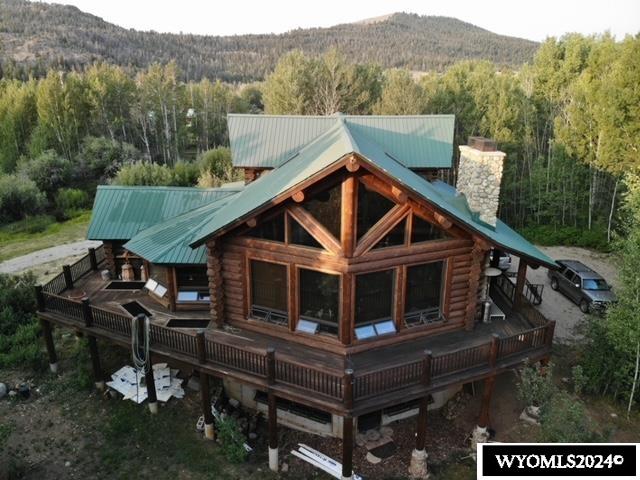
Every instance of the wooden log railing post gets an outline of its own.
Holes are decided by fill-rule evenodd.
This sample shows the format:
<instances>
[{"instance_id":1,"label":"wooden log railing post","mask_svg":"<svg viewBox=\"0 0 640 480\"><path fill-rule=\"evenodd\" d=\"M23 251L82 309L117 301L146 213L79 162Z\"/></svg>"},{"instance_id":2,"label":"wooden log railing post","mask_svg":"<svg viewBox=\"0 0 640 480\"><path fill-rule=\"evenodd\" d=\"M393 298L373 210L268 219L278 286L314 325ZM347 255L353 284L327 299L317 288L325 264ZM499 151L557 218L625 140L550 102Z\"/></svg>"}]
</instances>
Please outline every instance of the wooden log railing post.
<instances>
[{"instance_id":1,"label":"wooden log railing post","mask_svg":"<svg viewBox=\"0 0 640 480\"><path fill-rule=\"evenodd\" d=\"M49 358L49 363L50 369L52 373L58 373L58 360L55 348L52 331L52 327L50 322L40 318L40 322Z\"/></svg>"},{"instance_id":2,"label":"wooden log railing post","mask_svg":"<svg viewBox=\"0 0 640 480\"><path fill-rule=\"evenodd\" d=\"M88 251L89 261L90 259L91 270L95 271L98 270L98 265L95 248L89 248Z\"/></svg>"},{"instance_id":3,"label":"wooden log railing post","mask_svg":"<svg viewBox=\"0 0 640 480\"><path fill-rule=\"evenodd\" d=\"M267 381L268 389L267 393L268 413L268 445L269 469L277 473L279 464L278 457L278 444L277 421L277 399L272 388L276 381L275 349L270 346L266 352Z\"/></svg>"},{"instance_id":4,"label":"wooden log railing post","mask_svg":"<svg viewBox=\"0 0 640 480\"><path fill-rule=\"evenodd\" d=\"M70 267L69 265L64 265L63 268L63 272L66 288L67 289L72 289L73 287L73 280Z\"/></svg>"},{"instance_id":5,"label":"wooden log railing post","mask_svg":"<svg viewBox=\"0 0 640 480\"><path fill-rule=\"evenodd\" d=\"M354 418L350 415L345 415L343 419L342 451L342 480L351 480L353 477L353 449L354 437L353 433L354 425Z\"/></svg>"},{"instance_id":6,"label":"wooden log railing post","mask_svg":"<svg viewBox=\"0 0 640 480\"><path fill-rule=\"evenodd\" d=\"M424 386L427 387L431 384L431 374L432 356L432 352L429 350L425 350L423 359L422 364L422 372L421 381Z\"/></svg>"},{"instance_id":7,"label":"wooden log railing post","mask_svg":"<svg viewBox=\"0 0 640 480\"><path fill-rule=\"evenodd\" d=\"M196 333L196 345L198 361L201 365L202 364L206 363L206 357L205 336L204 331L200 331Z\"/></svg>"},{"instance_id":8,"label":"wooden log railing post","mask_svg":"<svg viewBox=\"0 0 640 480\"><path fill-rule=\"evenodd\" d=\"M490 345L489 356L489 365L491 369L495 369L497 362L497 358L498 356L500 339L499 335L494 333L492 336Z\"/></svg>"},{"instance_id":9,"label":"wooden log railing post","mask_svg":"<svg viewBox=\"0 0 640 480\"><path fill-rule=\"evenodd\" d=\"M37 310L43 313L46 309L46 305L44 295L43 288L41 285L37 285L36 287L35 285L35 291L37 306Z\"/></svg>"}]
</instances>

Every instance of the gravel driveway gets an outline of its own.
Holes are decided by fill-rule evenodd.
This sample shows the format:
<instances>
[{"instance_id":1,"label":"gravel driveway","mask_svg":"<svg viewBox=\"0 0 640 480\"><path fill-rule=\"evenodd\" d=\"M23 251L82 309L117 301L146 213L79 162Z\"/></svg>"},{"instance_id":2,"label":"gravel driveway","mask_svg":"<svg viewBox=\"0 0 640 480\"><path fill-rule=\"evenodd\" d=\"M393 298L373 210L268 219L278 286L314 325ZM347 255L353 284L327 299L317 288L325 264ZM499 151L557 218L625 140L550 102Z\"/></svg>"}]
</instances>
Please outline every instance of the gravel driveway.
<instances>
[{"instance_id":1,"label":"gravel driveway","mask_svg":"<svg viewBox=\"0 0 640 480\"><path fill-rule=\"evenodd\" d=\"M84 240L82 241L56 246L11 259L0 263L0 273L18 273L38 267L44 264L52 263L67 258L86 254L88 248L100 246L101 242L97 241Z\"/></svg>"},{"instance_id":2,"label":"gravel driveway","mask_svg":"<svg viewBox=\"0 0 640 480\"><path fill-rule=\"evenodd\" d=\"M555 340L561 343L571 343L581 338L580 333L576 330L585 318L578 306L562 294L551 289L546 268L541 267L536 270L527 268L527 279L533 284L544 284L543 301L537 308L550 320L556 320ZM555 260L579 260L599 273L615 288L619 285L618 272L613 255L595 252L586 249L574 247L537 247ZM514 256L511 271L517 271L518 258Z\"/></svg>"}]
</instances>

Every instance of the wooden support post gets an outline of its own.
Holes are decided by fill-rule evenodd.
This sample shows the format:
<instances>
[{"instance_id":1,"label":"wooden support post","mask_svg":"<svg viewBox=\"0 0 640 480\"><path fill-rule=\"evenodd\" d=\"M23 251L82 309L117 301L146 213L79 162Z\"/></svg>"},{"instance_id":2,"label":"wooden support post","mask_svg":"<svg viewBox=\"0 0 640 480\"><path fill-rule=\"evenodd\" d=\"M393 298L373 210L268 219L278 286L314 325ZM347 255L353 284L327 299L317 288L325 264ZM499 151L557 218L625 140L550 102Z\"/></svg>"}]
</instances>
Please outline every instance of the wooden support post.
<instances>
[{"instance_id":1,"label":"wooden support post","mask_svg":"<svg viewBox=\"0 0 640 480\"><path fill-rule=\"evenodd\" d=\"M43 287L41 285L37 285L36 287L35 285L35 290L37 305L37 310L43 313L46 309L46 305L44 297Z\"/></svg>"},{"instance_id":2,"label":"wooden support post","mask_svg":"<svg viewBox=\"0 0 640 480\"><path fill-rule=\"evenodd\" d=\"M147 398L149 409L152 414L156 414L158 412L157 399L153 370L153 364L150 352L145 373L145 382L147 389ZM138 333L137 331L140 348L144 345L144 337L145 323L149 321L147 317L143 314L137 316Z\"/></svg>"},{"instance_id":3,"label":"wooden support post","mask_svg":"<svg viewBox=\"0 0 640 480\"><path fill-rule=\"evenodd\" d=\"M208 440L215 440L214 419L212 409L210 391L209 375L205 372L201 370L199 374L202 410L204 418L204 428L205 438Z\"/></svg>"},{"instance_id":4,"label":"wooden support post","mask_svg":"<svg viewBox=\"0 0 640 480\"><path fill-rule=\"evenodd\" d=\"M105 383L103 377L103 373L101 367L96 337L89 335L87 336L89 351L92 363L92 367L96 389L100 391L105 391Z\"/></svg>"},{"instance_id":5,"label":"wooden support post","mask_svg":"<svg viewBox=\"0 0 640 480\"><path fill-rule=\"evenodd\" d=\"M545 343L548 349L551 350L553 342L554 333L555 331L556 321L554 320L550 320L552 321L549 321L546 327L545 336Z\"/></svg>"},{"instance_id":6,"label":"wooden support post","mask_svg":"<svg viewBox=\"0 0 640 480\"><path fill-rule=\"evenodd\" d=\"M58 369L58 360L55 348L53 337L51 324L48 320L40 319L41 326L49 358L50 369L52 373L57 373Z\"/></svg>"},{"instance_id":7,"label":"wooden support post","mask_svg":"<svg viewBox=\"0 0 640 480\"><path fill-rule=\"evenodd\" d=\"M342 187L341 227L341 244L344 256L347 258L352 258L355 246L355 222L357 206L357 179L353 176L348 176L343 180Z\"/></svg>"},{"instance_id":8,"label":"wooden support post","mask_svg":"<svg viewBox=\"0 0 640 480\"><path fill-rule=\"evenodd\" d=\"M496 378L495 374L493 374L486 378L484 383L484 387L482 395L481 406L478 423L473 432L471 438L471 446L474 451L477 450L477 443L486 443L489 438L489 433L488 429L490 421L490 406Z\"/></svg>"},{"instance_id":9,"label":"wooden support post","mask_svg":"<svg viewBox=\"0 0 640 480\"><path fill-rule=\"evenodd\" d=\"M518 268L513 303L515 307L522 305L523 299L523 294L526 281L526 277L527 265L523 258L520 258Z\"/></svg>"},{"instance_id":10,"label":"wooden support post","mask_svg":"<svg viewBox=\"0 0 640 480\"><path fill-rule=\"evenodd\" d=\"M478 425L483 428L487 428L489 426L490 418L490 407L492 396L494 389L496 379L496 375L491 375L485 379L484 383L484 387L482 395L481 407L480 412L479 418Z\"/></svg>"},{"instance_id":11,"label":"wooden support post","mask_svg":"<svg viewBox=\"0 0 640 480\"><path fill-rule=\"evenodd\" d=\"M66 289L72 289L73 287L73 281L70 266L68 265L64 265L63 268L63 273L65 281Z\"/></svg>"},{"instance_id":12,"label":"wooden support post","mask_svg":"<svg viewBox=\"0 0 640 480\"><path fill-rule=\"evenodd\" d=\"M278 444L277 421L277 399L271 387L275 382L276 365L275 364L275 350L270 347L266 350L267 366L267 376L268 390L267 394L268 412L268 446L269 466L270 470L277 472L279 463L278 458Z\"/></svg>"},{"instance_id":13,"label":"wooden support post","mask_svg":"<svg viewBox=\"0 0 640 480\"><path fill-rule=\"evenodd\" d=\"M89 247L88 252L91 268L94 271L98 270L98 265L95 248L90 248Z\"/></svg>"},{"instance_id":14,"label":"wooden support post","mask_svg":"<svg viewBox=\"0 0 640 480\"><path fill-rule=\"evenodd\" d=\"M353 435L354 421L352 416L348 415L343 417L342 460L342 480L351 480L353 477L353 445L354 437Z\"/></svg>"},{"instance_id":15,"label":"wooden support post","mask_svg":"<svg viewBox=\"0 0 640 480\"><path fill-rule=\"evenodd\" d=\"M424 479L428 478L426 442L427 415L428 405L428 397L426 396L420 399L416 438L416 444L415 448L412 452L409 469L410 478L417 479Z\"/></svg>"}]
</instances>

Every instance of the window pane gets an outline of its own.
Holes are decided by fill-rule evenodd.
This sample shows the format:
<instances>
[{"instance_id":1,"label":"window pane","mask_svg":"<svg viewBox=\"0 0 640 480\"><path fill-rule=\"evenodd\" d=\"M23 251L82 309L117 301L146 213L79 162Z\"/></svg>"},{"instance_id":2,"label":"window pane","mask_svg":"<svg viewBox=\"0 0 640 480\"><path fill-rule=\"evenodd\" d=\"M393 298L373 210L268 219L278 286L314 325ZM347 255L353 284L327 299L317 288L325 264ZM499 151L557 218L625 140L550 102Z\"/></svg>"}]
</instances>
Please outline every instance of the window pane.
<instances>
[{"instance_id":1,"label":"window pane","mask_svg":"<svg viewBox=\"0 0 640 480\"><path fill-rule=\"evenodd\" d=\"M385 215L395 204L376 192L367 189L365 185L361 183L358 186L357 226L357 238L359 239Z\"/></svg>"},{"instance_id":2,"label":"window pane","mask_svg":"<svg viewBox=\"0 0 640 480\"><path fill-rule=\"evenodd\" d=\"M208 287L208 279L206 266L195 266L193 267L176 267L176 278L178 287Z\"/></svg>"},{"instance_id":3,"label":"window pane","mask_svg":"<svg viewBox=\"0 0 640 480\"><path fill-rule=\"evenodd\" d=\"M341 183L337 183L336 185L326 190L314 195L308 200L303 203L303 207L311 213L327 230L333 234L336 239L340 239L341 223Z\"/></svg>"},{"instance_id":4,"label":"window pane","mask_svg":"<svg viewBox=\"0 0 640 480\"><path fill-rule=\"evenodd\" d=\"M272 219L262 222L252 229L247 232L246 235L252 237L275 241L284 242L284 212Z\"/></svg>"},{"instance_id":5,"label":"window pane","mask_svg":"<svg viewBox=\"0 0 640 480\"><path fill-rule=\"evenodd\" d=\"M252 310L252 315L276 323L286 323L288 309L287 294L288 290L287 273L287 268L283 265L253 260L252 259L251 264Z\"/></svg>"},{"instance_id":6,"label":"window pane","mask_svg":"<svg viewBox=\"0 0 640 480\"><path fill-rule=\"evenodd\" d=\"M335 275L304 269L300 269L300 316L306 319L313 319L319 323L318 330L337 335L339 323L339 301L340 279L339 275Z\"/></svg>"},{"instance_id":7,"label":"window pane","mask_svg":"<svg viewBox=\"0 0 640 480\"><path fill-rule=\"evenodd\" d=\"M443 262L435 262L426 264L409 267L407 269L407 284L405 306L405 315L407 323L430 323L440 319L440 310L443 264Z\"/></svg>"},{"instance_id":8,"label":"window pane","mask_svg":"<svg viewBox=\"0 0 640 480\"><path fill-rule=\"evenodd\" d=\"M296 221L290 217L291 236L290 243L300 245L316 248L323 248L317 240L305 229Z\"/></svg>"},{"instance_id":9,"label":"window pane","mask_svg":"<svg viewBox=\"0 0 640 480\"><path fill-rule=\"evenodd\" d=\"M369 323L374 321L392 318L393 281L394 273L393 269L384 271L358 275L356 277L356 301L355 324L358 325Z\"/></svg>"},{"instance_id":10,"label":"window pane","mask_svg":"<svg viewBox=\"0 0 640 480\"><path fill-rule=\"evenodd\" d=\"M411 243L417 243L447 238L447 234L445 232L434 225L424 220L416 215L413 215L412 233L411 238Z\"/></svg>"},{"instance_id":11,"label":"window pane","mask_svg":"<svg viewBox=\"0 0 640 480\"><path fill-rule=\"evenodd\" d=\"M404 220L399 223L385 236L373 247L375 249L396 246L404 245L405 237L405 232L406 220Z\"/></svg>"}]
</instances>

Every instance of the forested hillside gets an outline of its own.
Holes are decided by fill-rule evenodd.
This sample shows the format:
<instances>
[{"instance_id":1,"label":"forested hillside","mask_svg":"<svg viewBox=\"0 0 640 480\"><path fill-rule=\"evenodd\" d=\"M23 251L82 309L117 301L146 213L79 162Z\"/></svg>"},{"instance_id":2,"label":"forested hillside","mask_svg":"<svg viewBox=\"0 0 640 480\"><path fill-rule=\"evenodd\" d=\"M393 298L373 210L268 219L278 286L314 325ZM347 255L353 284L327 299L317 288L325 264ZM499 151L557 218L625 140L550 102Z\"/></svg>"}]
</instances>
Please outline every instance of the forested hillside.
<instances>
[{"instance_id":1,"label":"forested hillside","mask_svg":"<svg viewBox=\"0 0 640 480\"><path fill-rule=\"evenodd\" d=\"M0 54L6 74L26 78L27 70L41 77L49 66L78 69L100 59L118 65L144 69L154 62L166 63L174 59L187 80L198 80L203 77L233 82L261 79L271 72L282 55L294 49L300 49L310 55L318 55L336 46L352 61L362 63L377 63L384 67L400 67L419 71L440 70L462 59L485 59L502 66L516 66L531 60L537 47L535 42L496 34L453 18L421 16L401 13L390 15L382 21L339 25L329 28L298 29L282 34L215 36L215 20L211 25L211 36L165 34L130 30L111 24L71 6L31 3L24 0L0 0Z\"/></svg>"}]
</instances>

